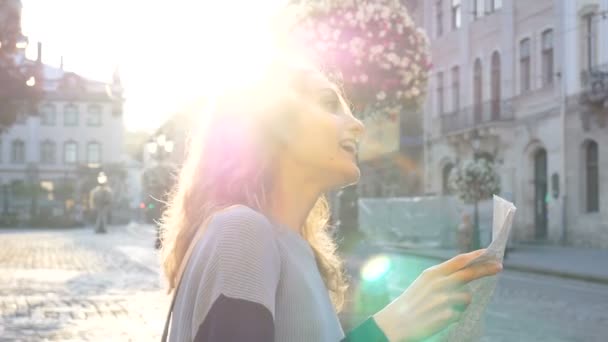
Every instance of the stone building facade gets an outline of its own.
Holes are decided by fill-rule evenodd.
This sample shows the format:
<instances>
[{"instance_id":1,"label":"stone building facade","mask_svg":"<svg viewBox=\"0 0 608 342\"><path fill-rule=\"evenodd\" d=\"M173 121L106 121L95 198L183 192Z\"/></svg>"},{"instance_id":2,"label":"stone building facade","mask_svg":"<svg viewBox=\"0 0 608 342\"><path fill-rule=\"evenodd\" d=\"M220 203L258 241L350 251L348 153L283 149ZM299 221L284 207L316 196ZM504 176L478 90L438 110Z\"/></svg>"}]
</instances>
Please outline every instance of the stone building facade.
<instances>
[{"instance_id":1,"label":"stone building facade","mask_svg":"<svg viewBox=\"0 0 608 342\"><path fill-rule=\"evenodd\" d=\"M39 46L38 61L26 60L23 55L16 57L20 65L33 67L40 71L34 85L41 88L41 96L36 106L20 113L14 123L0 134L0 178L3 213L8 212L22 220L43 210L44 204L60 207L54 211L61 211L61 206L72 206L80 202L86 208L89 190L95 185L97 174L102 170L108 174L109 180L118 193L123 193L121 188L125 186L125 163L122 86L117 73L111 83L89 80L77 74L43 64L40 44ZM46 191L37 196L32 194L32 186L39 186Z\"/></svg>"},{"instance_id":2,"label":"stone building facade","mask_svg":"<svg viewBox=\"0 0 608 342\"><path fill-rule=\"evenodd\" d=\"M425 105L425 192L429 194L450 194L447 179L451 168L459 162L477 156L494 160L501 177L502 196L514 201L518 209L514 226L514 239L518 241L536 241L608 248L608 145L608 0L544 0L534 1L512 0L444 0L418 2L424 12L422 24L431 38L433 69L429 77L429 90Z\"/></svg>"}]
</instances>

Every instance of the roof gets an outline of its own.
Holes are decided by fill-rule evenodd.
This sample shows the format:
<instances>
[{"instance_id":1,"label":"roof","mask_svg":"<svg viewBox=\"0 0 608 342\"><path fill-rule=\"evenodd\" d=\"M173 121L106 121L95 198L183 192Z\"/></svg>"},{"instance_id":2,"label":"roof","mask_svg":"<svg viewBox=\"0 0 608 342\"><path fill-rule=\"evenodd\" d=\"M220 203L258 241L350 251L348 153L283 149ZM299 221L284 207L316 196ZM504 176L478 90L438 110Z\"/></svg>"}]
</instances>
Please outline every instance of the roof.
<instances>
[{"instance_id":1,"label":"roof","mask_svg":"<svg viewBox=\"0 0 608 342\"><path fill-rule=\"evenodd\" d=\"M91 100L117 100L122 101L122 85L118 84L112 84L86 78L78 74L52 66L25 59L20 63L22 68L28 70L28 72L34 74L38 83L42 78L42 88L46 98L50 98L58 100L64 99L71 100L85 98Z\"/></svg>"}]
</instances>

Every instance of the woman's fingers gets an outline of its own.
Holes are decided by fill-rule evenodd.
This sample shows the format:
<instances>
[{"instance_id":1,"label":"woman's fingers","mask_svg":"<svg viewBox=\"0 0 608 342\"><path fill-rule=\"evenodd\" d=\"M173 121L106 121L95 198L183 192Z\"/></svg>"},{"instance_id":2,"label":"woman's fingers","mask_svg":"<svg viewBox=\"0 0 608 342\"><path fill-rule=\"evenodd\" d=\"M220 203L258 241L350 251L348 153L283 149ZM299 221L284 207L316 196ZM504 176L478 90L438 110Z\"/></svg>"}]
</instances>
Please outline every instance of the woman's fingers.
<instances>
[{"instance_id":1,"label":"woman's fingers","mask_svg":"<svg viewBox=\"0 0 608 342\"><path fill-rule=\"evenodd\" d=\"M483 277L495 275L502 270L502 264L495 262L486 262L484 263L476 264L465 268L458 271L450 275L446 279L446 285L450 286L460 286L472 281Z\"/></svg>"},{"instance_id":2,"label":"woman's fingers","mask_svg":"<svg viewBox=\"0 0 608 342\"><path fill-rule=\"evenodd\" d=\"M486 251L486 249L481 249L468 253L460 254L445 262L437 266L438 271L444 274L450 274L456 272L464 267L471 261L478 257Z\"/></svg>"}]
</instances>

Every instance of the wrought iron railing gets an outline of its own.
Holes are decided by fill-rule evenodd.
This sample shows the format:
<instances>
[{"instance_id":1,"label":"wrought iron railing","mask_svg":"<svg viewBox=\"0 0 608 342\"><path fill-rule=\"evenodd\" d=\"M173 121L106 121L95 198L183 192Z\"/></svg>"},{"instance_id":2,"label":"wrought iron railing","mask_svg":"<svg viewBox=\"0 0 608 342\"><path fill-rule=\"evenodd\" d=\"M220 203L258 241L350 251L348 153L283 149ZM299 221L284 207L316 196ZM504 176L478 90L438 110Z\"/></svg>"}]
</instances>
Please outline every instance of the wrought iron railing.
<instances>
[{"instance_id":1,"label":"wrought iron railing","mask_svg":"<svg viewBox=\"0 0 608 342\"><path fill-rule=\"evenodd\" d=\"M581 71L581 86L582 90L580 99L581 103L596 105L603 105L608 102L608 64L602 64L604 65L595 66L587 70Z\"/></svg>"},{"instance_id":2,"label":"wrought iron railing","mask_svg":"<svg viewBox=\"0 0 608 342\"><path fill-rule=\"evenodd\" d=\"M466 107L454 112L442 115L440 119L441 125L441 130L442 134L447 134L467 130L482 125L498 122L510 121L514 119L514 112L511 100L493 100Z\"/></svg>"}]
</instances>

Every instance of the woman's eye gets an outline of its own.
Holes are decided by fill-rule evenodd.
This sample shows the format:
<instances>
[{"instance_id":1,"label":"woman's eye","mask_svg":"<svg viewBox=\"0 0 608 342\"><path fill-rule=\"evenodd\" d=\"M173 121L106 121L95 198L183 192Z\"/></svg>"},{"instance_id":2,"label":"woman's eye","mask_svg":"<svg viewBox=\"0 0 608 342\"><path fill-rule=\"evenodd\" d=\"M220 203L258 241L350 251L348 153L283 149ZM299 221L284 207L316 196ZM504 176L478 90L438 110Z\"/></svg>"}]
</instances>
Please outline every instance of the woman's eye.
<instances>
[{"instance_id":1,"label":"woman's eye","mask_svg":"<svg viewBox=\"0 0 608 342\"><path fill-rule=\"evenodd\" d=\"M336 97L328 97L326 98L321 99L321 106L326 110L330 112L335 113L338 111L338 107L339 103Z\"/></svg>"}]
</instances>

